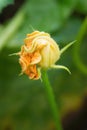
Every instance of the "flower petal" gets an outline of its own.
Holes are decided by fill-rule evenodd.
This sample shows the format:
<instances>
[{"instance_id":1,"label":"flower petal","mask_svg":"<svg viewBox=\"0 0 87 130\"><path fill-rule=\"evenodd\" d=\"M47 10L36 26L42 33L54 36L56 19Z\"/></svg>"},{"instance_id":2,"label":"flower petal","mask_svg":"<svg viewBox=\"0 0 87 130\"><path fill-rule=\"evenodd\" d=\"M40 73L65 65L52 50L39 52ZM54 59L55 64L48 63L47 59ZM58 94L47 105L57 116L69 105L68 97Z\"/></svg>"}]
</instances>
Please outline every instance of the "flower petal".
<instances>
[{"instance_id":1,"label":"flower petal","mask_svg":"<svg viewBox=\"0 0 87 130\"><path fill-rule=\"evenodd\" d=\"M30 66L31 65L33 65L39 63L41 60L41 56L39 52L35 52L31 60Z\"/></svg>"},{"instance_id":2,"label":"flower petal","mask_svg":"<svg viewBox=\"0 0 87 130\"><path fill-rule=\"evenodd\" d=\"M34 78L34 80L42 79L41 78L41 69L40 66L37 70L38 73L37 74Z\"/></svg>"}]
</instances>

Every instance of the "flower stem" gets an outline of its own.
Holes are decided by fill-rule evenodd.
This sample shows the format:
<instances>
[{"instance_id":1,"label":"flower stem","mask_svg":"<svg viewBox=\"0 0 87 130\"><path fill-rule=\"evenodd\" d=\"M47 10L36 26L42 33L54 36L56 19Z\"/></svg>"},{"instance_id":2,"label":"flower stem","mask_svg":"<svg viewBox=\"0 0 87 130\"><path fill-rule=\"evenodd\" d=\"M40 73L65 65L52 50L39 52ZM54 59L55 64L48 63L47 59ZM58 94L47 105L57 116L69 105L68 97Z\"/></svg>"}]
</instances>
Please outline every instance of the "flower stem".
<instances>
[{"instance_id":1,"label":"flower stem","mask_svg":"<svg viewBox=\"0 0 87 130\"><path fill-rule=\"evenodd\" d=\"M53 91L51 86L47 75L46 70L42 70L42 80L44 84L45 89L48 99L51 110L53 115L56 127L57 130L63 130L61 124L60 120L57 106L55 102Z\"/></svg>"}]
</instances>

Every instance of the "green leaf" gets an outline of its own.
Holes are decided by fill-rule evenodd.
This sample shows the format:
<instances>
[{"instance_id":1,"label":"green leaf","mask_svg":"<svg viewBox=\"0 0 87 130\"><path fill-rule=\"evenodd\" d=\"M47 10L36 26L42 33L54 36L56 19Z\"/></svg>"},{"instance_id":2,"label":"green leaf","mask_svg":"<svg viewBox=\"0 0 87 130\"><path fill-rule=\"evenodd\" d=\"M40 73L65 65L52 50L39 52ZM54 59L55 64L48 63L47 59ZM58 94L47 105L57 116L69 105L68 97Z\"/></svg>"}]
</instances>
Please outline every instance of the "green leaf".
<instances>
[{"instance_id":1,"label":"green leaf","mask_svg":"<svg viewBox=\"0 0 87 130\"><path fill-rule=\"evenodd\" d=\"M26 18L29 18L29 23L36 29L44 30L45 32L45 30L48 31L54 31L60 28L61 26L69 15L70 15L76 4L77 3L76 0L72 0L70 1L68 0L64 2L58 1L59 2L52 0L40 0L34 1L36 0L30 0L29 3L28 7L27 8L27 13L28 11L27 15L28 17Z\"/></svg>"},{"instance_id":2,"label":"green leaf","mask_svg":"<svg viewBox=\"0 0 87 130\"><path fill-rule=\"evenodd\" d=\"M76 36L80 27L82 23L82 22L81 18L73 17L71 17L64 25L62 29L60 31L53 34L54 39L59 43L57 44L63 43L64 43L64 44L74 40L76 39Z\"/></svg>"},{"instance_id":3,"label":"green leaf","mask_svg":"<svg viewBox=\"0 0 87 130\"><path fill-rule=\"evenodd\" d=\"M57 0L58 5L60 5L60 10L59 11L61 12L62 20L63 20L68 17L69 17L70 14L73 13L74 10L77 4L77 1L75 0Z\"/></svg>"},{"instance_id":4,"label":"green leaf","mask_svg":"<svg viewBox=\"0 0 87 130\"><path fill-rule=\"evenodd\" d=\"M14 0L0 0L0 12L1 12L3 8L10 4L13 4L14 2Z\"/></svg>"},{"instance_id":5,"label":"green leaf","mask_svg":"<svg viewBox=\"0 0 87 130\"><path fill-rule=\"evenodd\" d=\"M82 13L82 14L86 14L87 16L87 0L79 0L77 6L76 10Z\"/></svg>"},{"instance_id":6,"label":"green leaf","mask_svg":"<svg viewBox=\"0 0 87 130\"><path fill-rule=\"evenodd\" d=\"M68 4L66 3L61 3L61 2L60 0L57 4L57 2L53 0L43 0L45 1L40 0L34 1L36 0L31 0L28 2L27 3L25 7L26 9L26 13L24 21L22 28L20 28L20 29L16 34L13 39L9 44L10 45L14 47L15 46L21 46L19 45L23 44L23 40L26 36L26 34L31 32L33 31L31 27L30 28L31 24L35 30L46 31L46 32L50 32L50 33L60 29L66 20L73 11L73 8L74 10L76 4L76 0L71 1L69 2L68 0Z\"/></svg>"}]
</instances>

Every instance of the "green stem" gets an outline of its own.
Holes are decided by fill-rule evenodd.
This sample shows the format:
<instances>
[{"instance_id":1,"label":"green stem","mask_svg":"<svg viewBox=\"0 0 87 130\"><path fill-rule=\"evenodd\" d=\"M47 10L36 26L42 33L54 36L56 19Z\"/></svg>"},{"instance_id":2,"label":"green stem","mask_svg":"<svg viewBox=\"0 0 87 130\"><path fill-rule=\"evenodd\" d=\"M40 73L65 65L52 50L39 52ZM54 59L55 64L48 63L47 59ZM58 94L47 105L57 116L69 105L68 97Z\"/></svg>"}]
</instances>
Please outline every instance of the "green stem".
<instances>
[{"instance_id":1,"label":"green stem","mask_svg":"<svg viewBox=\"0 0 87 130\"><path fill-rule=\"evenodd\" d=\"M5 28L0 34L0 50L2 50L4 46L5 46L15 33L17 30L22 24L24 20L24 18L25 12L24 7L19 10L19 11L9 23Z\"/></svg>"},{"instance_id":2,"label":"green stem","mask_svg":"<svg viewBox=\"0 0 87 130\"><path fill-rule=\"evenodd\" d=\"M80 70L81 72L87 75L87 65L86 65L82 62L79 52L80 54L80 47L85 34L87 31L87 17L86 17L82 24L80 29L78 33L76 38L77 42L74 46L73 50L74 48L73 53L73 58L76 65Z\"/></svg>"},{"instance_id":3,"label":"green stem","mask_svg":"<svg viewBox=\"0 0 87 130\"><path fill-rule=\"evenodd\" d=\"M53 114L54 119L57 130L63 130L61 124L60 119L59 116L60 118L58 111L57 106L55 102L53 91L49 81L48 78L46 71L47 70L42 70L42 80L44 84L45 89L48 99L51 110Z\"/></svg>"}]
</instances>

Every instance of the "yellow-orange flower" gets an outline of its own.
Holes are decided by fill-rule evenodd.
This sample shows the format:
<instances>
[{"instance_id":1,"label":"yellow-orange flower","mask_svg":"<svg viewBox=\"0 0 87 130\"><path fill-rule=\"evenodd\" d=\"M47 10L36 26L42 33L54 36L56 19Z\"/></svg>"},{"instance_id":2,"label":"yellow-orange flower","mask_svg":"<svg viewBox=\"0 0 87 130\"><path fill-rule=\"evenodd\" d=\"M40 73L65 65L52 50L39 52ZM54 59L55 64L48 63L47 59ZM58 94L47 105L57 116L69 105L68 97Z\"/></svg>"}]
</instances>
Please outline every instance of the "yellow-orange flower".
<instances>
[{"instance_id":1,"label":"yellow-orange flower","mask_svg":"<svg viewBox=\"0 0 87 130\"><path fill-rule=\"evenodd\" d=\"M65 66L55 65L55 64L57 60L59 60L61 54L72 44L73 44L73 42L71 43L61 50L60 50L58 45L51 37L48 33L37 31L32 32L34 33L28 34L27 33L27 37L24 40L24 44L21 48L21 51L17 54L20 56L19 61L20 64L22 68L22 73L24 73L29 76L30 79L39 79L41 76L40 69L42 68L46 69L51 68L60 68L65 69L69 72L68 68L64 67Z\"/></svg>"}]
</instances>

